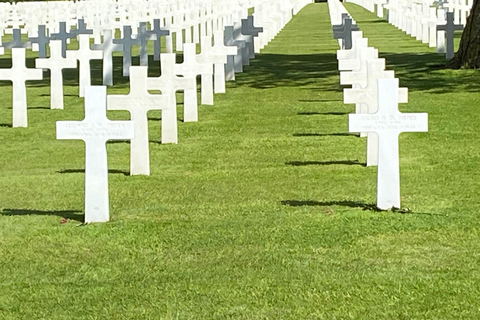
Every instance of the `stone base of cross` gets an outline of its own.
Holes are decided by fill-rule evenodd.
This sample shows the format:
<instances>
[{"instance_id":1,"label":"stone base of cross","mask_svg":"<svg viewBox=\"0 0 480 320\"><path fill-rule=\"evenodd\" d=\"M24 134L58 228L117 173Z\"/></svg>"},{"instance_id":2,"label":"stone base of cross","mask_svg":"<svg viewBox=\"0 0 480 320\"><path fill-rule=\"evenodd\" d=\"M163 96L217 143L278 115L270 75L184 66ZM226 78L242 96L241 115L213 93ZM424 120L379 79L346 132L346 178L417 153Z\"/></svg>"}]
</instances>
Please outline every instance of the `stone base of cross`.
<instances>
[{"instance_id":1,"label":"stone base of cross","mask_svg":"<svg viewBox=\"0 0 480 320\"><path fill-rule=\"evenodd\" d=\"M349 132L374 132L378 134L379 138L378 170L377 183L377 207L383 210L387 210L393 207L400 208L400 189L399 156L398 137L401 132L424 132L428 131L428 115L425 113L402 113L398 111L398 104L399 82L395 77L394 79L378 79L378 102L379 110L374 114L349 114Z\"/></svg>"}]
</instances>

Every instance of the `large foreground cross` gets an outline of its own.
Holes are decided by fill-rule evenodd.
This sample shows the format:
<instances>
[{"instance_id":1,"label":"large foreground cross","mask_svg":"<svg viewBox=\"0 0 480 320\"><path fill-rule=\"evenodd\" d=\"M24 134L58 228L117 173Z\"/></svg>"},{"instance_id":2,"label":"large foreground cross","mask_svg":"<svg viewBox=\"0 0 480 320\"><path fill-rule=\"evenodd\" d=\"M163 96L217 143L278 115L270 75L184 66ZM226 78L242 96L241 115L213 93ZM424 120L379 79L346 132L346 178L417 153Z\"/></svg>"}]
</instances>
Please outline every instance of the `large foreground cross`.
<instances>
[{"instance_id":1,"label":"large foreground cross","mask_svg":"<svg viewBox=\"0 0 480 320\"><path fill-rule=\"evenodd\" d=\"M379 138L378 172L377 181L377 207L386 210L393 207L400 208L400 186L399 163L399 152L398 137L401 132L424 132L428 131L428 115L425 113L402 113L398 111L399 82L397 78L391 79L378 79L378 111L374 114L349 114L349 132L374 132L378 134Z\"/></svg>"},{"instance_id":2,"label":"large foreground cross","mask_svg":"<svg viewBox=\"0 0 480 320\"><path fill-rule=\"evenodd\" d=\"M111 121L106 116L106 86L89 86L85 88L85 118L81 121L58 121L56 124L56 133L57 139L68 139L81 140L85 141L86 148L85 161L85 223L94 222L105 222L109 220L108 174L106 143L109 140L128 140L134 138L134 125L132 121Z\"/></svg>"}]
</instances>

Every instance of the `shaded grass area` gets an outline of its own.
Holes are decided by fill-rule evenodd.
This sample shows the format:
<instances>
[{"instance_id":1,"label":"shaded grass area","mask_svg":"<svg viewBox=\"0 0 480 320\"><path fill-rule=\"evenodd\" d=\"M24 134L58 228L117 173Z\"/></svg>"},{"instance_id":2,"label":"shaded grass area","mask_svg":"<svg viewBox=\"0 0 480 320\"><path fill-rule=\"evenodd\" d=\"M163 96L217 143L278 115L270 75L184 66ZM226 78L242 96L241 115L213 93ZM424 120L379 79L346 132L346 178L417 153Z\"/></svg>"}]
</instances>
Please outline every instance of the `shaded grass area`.
<instances>
[{"instance_id":1,"label":"shaded grass area","mask_svg":"<svg viewBox=\"0 0 480 320\"><path fill-rule=\"evenodd\" d=\"M199 123L179 123L179 145L161 145L160 140L160 112L149 113L151 161L151 177L129 177L129 143L108 143L111 215L111 223L81 225L84 196L84 142L55 140L55 120L83 119L83 101L77 97L76 72L67 75L65 110L49 110L49 83L29 86L29 128L11 128L11 87L1 85L0 168L0 319L396 319L478 319L478 306L480 245L478 239L478 140L476 104L480 95L474 90L478 74L472 71L453 71L438 69L443 60L430 49L378 21L362 8L347 4L357 23L400 79L401 85L410 87L410 103L401 106L402 112L429 112L430 132L400 135L402 203L408 213L374 211L377 169L365 167L365 140L348 132L348 114L355 108L344 104L334 55L339 45L332 37L327 6L323 3L306 6L227 89L227 94L215 95L215 106L201 106ZM120 62L115 60L115 84L108 92L128 92L128 82L121 77ZM127 119L127 112L107 112L110 119ZM93 83L100 84L100 65L94 66ZM471 89L462 79L472 79Z\"/></svg>"}]
</instances>

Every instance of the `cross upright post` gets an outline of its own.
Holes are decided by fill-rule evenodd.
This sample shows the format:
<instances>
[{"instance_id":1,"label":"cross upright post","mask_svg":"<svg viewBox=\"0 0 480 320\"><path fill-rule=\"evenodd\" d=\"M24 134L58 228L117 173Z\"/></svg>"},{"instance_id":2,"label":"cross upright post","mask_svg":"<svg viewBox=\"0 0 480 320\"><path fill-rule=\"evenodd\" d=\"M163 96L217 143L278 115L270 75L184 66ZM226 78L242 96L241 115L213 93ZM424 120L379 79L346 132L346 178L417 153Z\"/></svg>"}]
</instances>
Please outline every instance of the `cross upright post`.
<instances>
[{"instance_id":1,"label":"cross upright post","mask_svg":"<svg viewBox=\"0 0 480 320\"><path fill-rule=\"evenodd\" d=\"M109 222L108 170L106 143L109 140L131 140L134 136L134 126L132 121L111 121L106 116L106 86L89 86L85 88L85 118L81 121L57 121L56 126L56 139L84 140L85 146L85 223L96 222Z\"/></svg>"},{"instance_id":2,"label":"cross upright post","mask_svg":"<svg viewBox=\"0 0 480 320\"><path fill-rule=\"evenodd\" d=\"M84 91L85 87L90 86L91 80L90 61L95 59L99 60L103 58L103 51L90 50L90 36L87 34L79 34L79 49L73 51L68 49L66 56L69 60L71 58L79 60L79 96L82 97L84 96Z\"/></svg>"},{"instance_id":3,"label":"cross upright post","mask_svg":"<svg viewBox=\"0 0 480 320\"><path fill-rule=\"evenodd\" d=\"M457 30L463 30L463 25L455 25L454 22L454 17L453 12L447 12L446 20L446 24L444 25L437 25L437 31L445 31L446 39L446 59L450 60L451 59L453 58L454 54L454 31Z\"/></svg>"},{"instance_id":4,"label":"cross upright post","mask_svg":"<svg viewBox=\"0 0 480 320\"><path fill-rule=\"evenodd\" d=\"M242 19L241 22L241 33L244 35L249 35L253 37L258 37L259 33L263 33L263 27L255 27L254 24L254 18L252 15L248 15L247 19ZM255 58L256 49L255 48L254 40L252 39L250 46L250 53L249 58L251 59Z\"/></svg>"},{"instance_id":5,"label":"cross upright post","mask_svg":"<svg viewBox=\"0 0 480 320\"><path fill-rule=\"evenodd\" d=\"M400 188L398 135L403 132L424 132L428 131L428 115L425 113L402 113L398 111L398 103L399 85L398 79L395 78L391 79L378 79L378 96L379 106L378 111L374 114L349 114L349 132L375 132L379 137L378 171L377 178L377 207L383 210L391 209L393 207L400 208Z\"/></svg>"},{"instance_id":6,"label":"cross upright post","mask_svg":"<svg viewBox=\"0 0 480 320\"><path fill-rule=\"evenodd\" d=\"M133 121L135 134L130 145L131 156L130 165L130 175L150 175L148 118L147 114L149 110L165 110L170 107L170 96L164 94L160 95L154 95L147 92L147 75L148 67L144 66L132 66L130 69L130 93L127 95L107 95L107 110L128 110L131 115L131 120Z\"/></svg>"},{"instance_id":7,"label":"cross upright post","mask_svg":"<svg viewBox=\"0 0 480 320\"><path fill-rule=\"evenodd\" d=\"M50 85L51 105L51 109L64 109L63 88L63 77L62 70L66 68L77 68L77 63L76 59L69 59L61 57L61 47L62 45L61 40L52 40L50 43L50 58L38 58L35 60L36 64L36 68L50 69Z\"/></svg>"},{"instance_id":8,"label":"cross upright post","mask_svg":"<svg viewBox=\"0 0 480 320\"><path fill-rule=\"evenodd\" d=\"M112 56L113 52L123 51L123 44L114 43L112 33L114 32L110 29L105 29L103 32L103 42L100 44L93 44L92 47L93 50L103 50L103 85L112 86L113 84L113 60Z\"/></svg>"},{"instance_id":9,"label":"cross upright post","mask_svg":"<svg viewBox=\"0 0 480 320\"><path fill-rule=\"evenodd\" d=\"M194 79L195 84L197 75L209 74L213 74L213 68L212 64L202 64L197 62L196 57L196 44L192 43L185 43L183 50L183 64L176 64L176 74L181 75L185 78ZM184 122L194 122L198 121L198 113L197 90L195 86L195 89L184 89Z\"/></svg>"},{"instance_id":10,"label":"cross upright post","mask_svg":"<svg viewBox=\"0 0 480 320\"><path fill-rule=\"evenodd\" d=\"M43 80L43 71L36 69L30 69L26 67L25 61L26 53L25 55L26 48L12 48L12 68L8 69L0 69L0 80L8 80L12 82L12 86L13 102L12 106L13 112L12 127L27 127L28 123L27 116L27 106L26 83L27 80Z\"/></svg>"},{"instance_id":11,"label":"cross upright post","mask_svg":"<svg viewBox=\"0 0 480 320\"><path fill-rule=\"evenodd\" d=\"M88 29L86 28L86 24L84 19L78 19L77 25L77 29L72 30L71 33L76 36L83 34L93 35L93 29Z\"/></svg>"},{"instance_id":12,"label":"cross upright post","mask_svg":"<svg viewBox=\"0 0 480 320\"><path fill-rule=\"evenodd\" d=\"M196 82L189 78L177 77L175 73L175 53L167 53L161 55L161 77L147 78L147 90L160 90L162 93L170 96L170 107L162 112L162 123L161 127L162 133L162 143L178 143L177 113L175 92L180 91L196 89Z\"/></svg>"}]
</instances>

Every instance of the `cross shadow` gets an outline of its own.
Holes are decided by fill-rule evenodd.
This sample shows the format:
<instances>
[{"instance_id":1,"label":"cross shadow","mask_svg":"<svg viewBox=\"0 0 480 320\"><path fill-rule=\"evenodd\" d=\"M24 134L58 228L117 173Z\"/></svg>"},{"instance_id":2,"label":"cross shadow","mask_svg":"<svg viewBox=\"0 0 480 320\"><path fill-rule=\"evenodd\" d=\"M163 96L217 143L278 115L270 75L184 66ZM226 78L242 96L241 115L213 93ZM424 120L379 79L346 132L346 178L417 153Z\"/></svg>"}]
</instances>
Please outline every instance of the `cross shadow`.
<instances>
[{"instance_id":1,"label":"cross shadow","mask_svg":"<svg viewBox=\"0 0 480 320\"><path fill-rule=\"evenodd\" d=\"M50 107L42 106L38 106L36 107L28 107L28 109L32 109L33 110L38 109L42 109L46 110L51 108Z\"/></svg>"},{"instance_id":2,"label":"cross shadow","mask_svg":"<svg viewBox=\"0 0 480 320\"><path fill-rule=\"evenodd\" d=\"M1 122L0 127L6 127L11 128L14 126L11 124L2 123Z\"/></svg>"},{"instance_id":3,"label":"cross shadow","mask_svg":"<svg viewBox=\"0 0 480 320\"><path fill-rule=\"evenodd\" d=\"M294 133L293 136L298 137L317 136L315 137L332 136L349 136L358 137L361 135L357 133Z\"/></svg>"},{"instance_id":4,"label":"cross shadow","mask_svg":"<svg viewBox=\"0 0 480 320\"><path fill-rule=\"evenodd\" d=\"M367 210L380 211L375 204L349 200L333 201L325 201L323 202L311 200L284 200L280 202L283 205L295 207L306 206L335 206L333 205L355 208L362 208L363 210Z\"/></svg>"},{"instance_id":5,"label":"cross shadow","mask_svg":"<svg viewBox=\"0 0 480 320\"><path fill-rule=\"evenodd\" d=\"M26 209L3 209L0 214L6 216L20 216L35 215L54 216L58 216L66 219L79 221L80 222L84 222L84 216L82 211L76 210L66 210L50 211Z\"/></svg>"},{"instance_id":6,"label":"cross shadow","mask_svg":"<svg viewBox=\"0 0 480 320\"><path fill-rule=\"evenodd\" d=\"M323 165L321 166L328 165L357 165L361 166L366 167L366 163L362 163L357 160L342 160L338 161L322 161L324 162L318 161L290 161L285 163L286 165L297 166L318 165Z\"/></svg>"},{"instance_id":7,"label":"cross shadow","mask_svg":"<svg viewBox=\"0 0 480 320\"><path fill-rule=\"evenodd\" d=\"M350 114L347 112L298 112L297 115L345 115Z\"/></svg>"},{"instance_id":8,"label":"cross shadow","mask_svg":"<svg viewBox=\"0 0 480 320\"><path fill-rule=\"evenodd\" d=\"M340 102L342 101L338 99L316 99L318 100L310 99L300 99L299 102L331 102L335 101Z\"/></svg>"},{"instance_id":9,"label":"cross shadow","mask_svg":"<svg viewBox=\"0 0 480 320\"><path fill-rule=\"evenodd\" d=\"M107 144L129 144L132 142L129 140L109 140L108 139Z\"/></svg>"},{"instance_id":10,"label":"cross shadow","mask_svg":"<svg viewBox=\"0 0 480 320\"><path fill-rule=\"evenodd\" d=\"M78 97L78 94L63 94L64 97ZM49 97L52 95L48 94L41 94L38 96L45 97Z\"/></svg>"},{"instance_id":11,"label":"cross shadow","mask_svg":"<svg viewBox=\"0 0 480 320\"><path fill-rule=\"evenodd\" d=\"M58 173L64 174L73 173L85 173L85 169L65 169L55 172ZM110 174L122 174L126 176L130 176L130 172L128 171L119 170L115 169L109 169L108 172Z\"/></svg>"}]
</instances>

